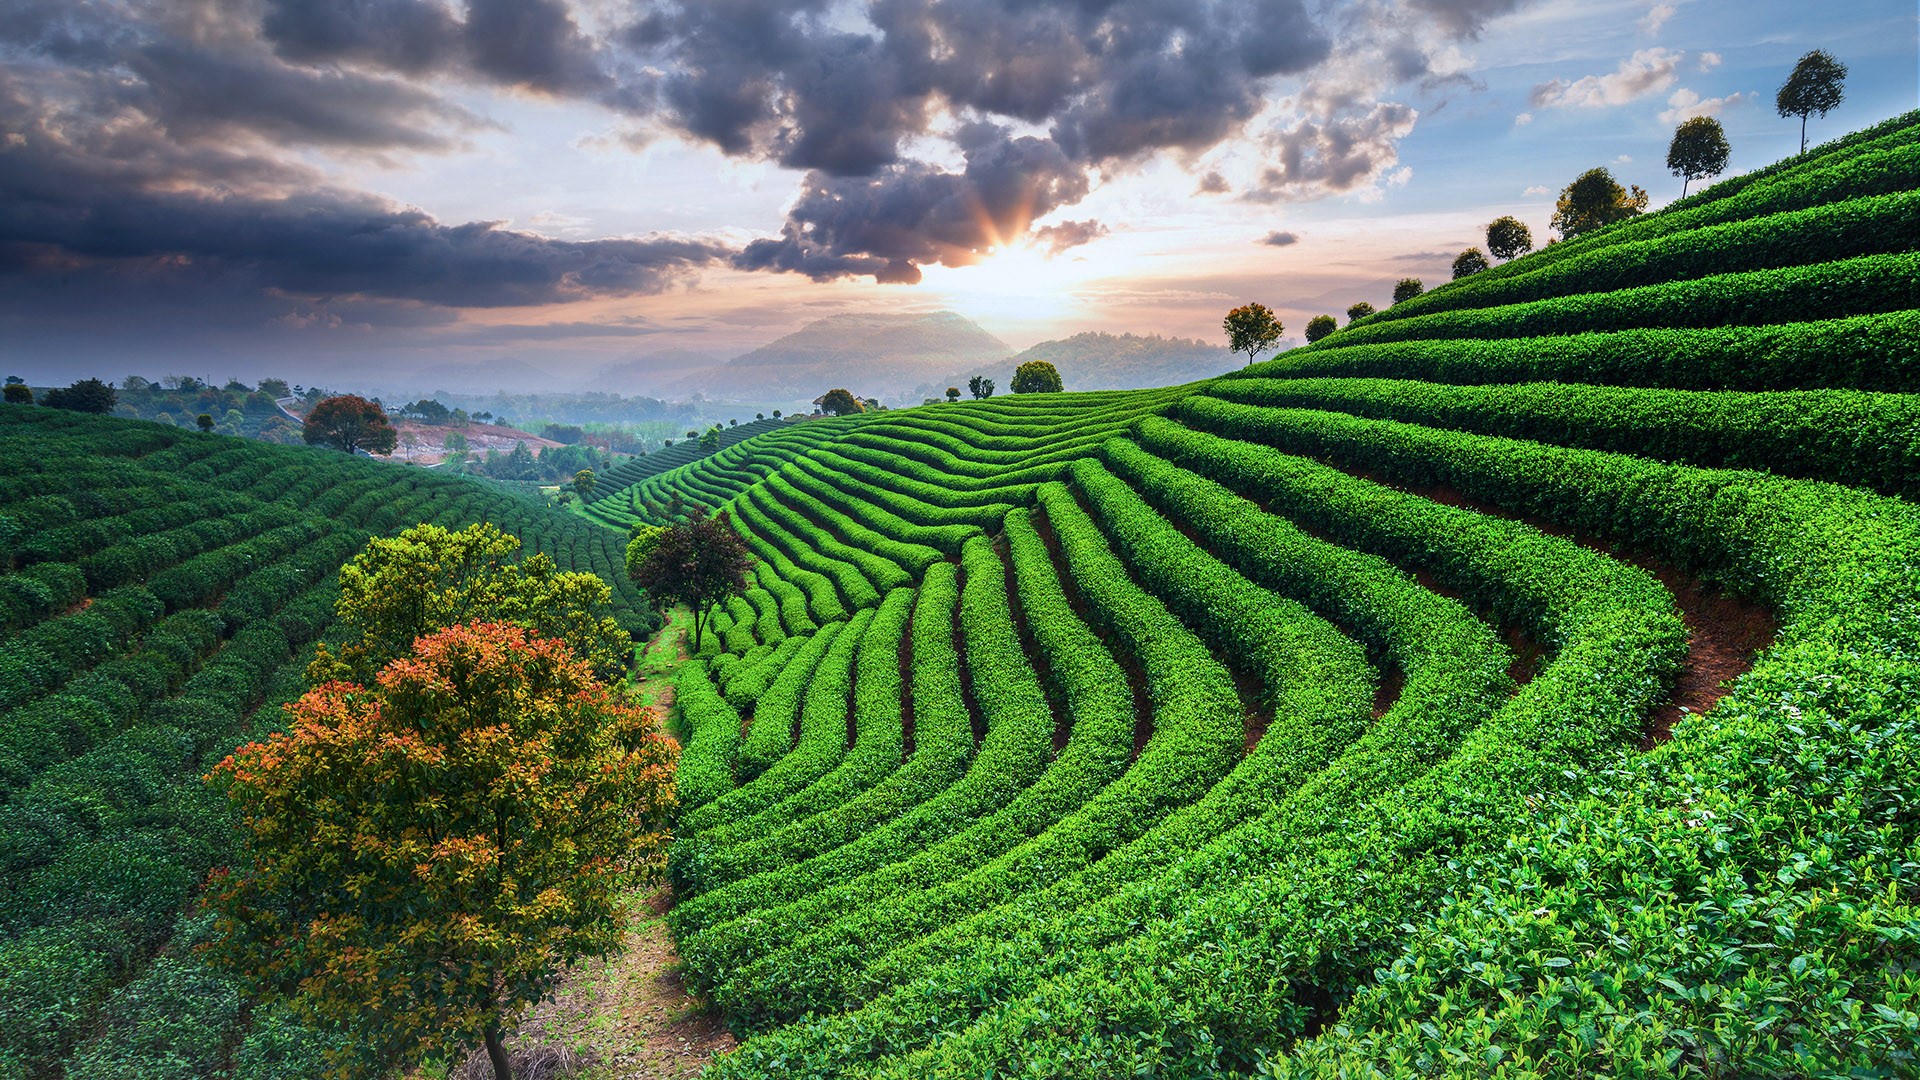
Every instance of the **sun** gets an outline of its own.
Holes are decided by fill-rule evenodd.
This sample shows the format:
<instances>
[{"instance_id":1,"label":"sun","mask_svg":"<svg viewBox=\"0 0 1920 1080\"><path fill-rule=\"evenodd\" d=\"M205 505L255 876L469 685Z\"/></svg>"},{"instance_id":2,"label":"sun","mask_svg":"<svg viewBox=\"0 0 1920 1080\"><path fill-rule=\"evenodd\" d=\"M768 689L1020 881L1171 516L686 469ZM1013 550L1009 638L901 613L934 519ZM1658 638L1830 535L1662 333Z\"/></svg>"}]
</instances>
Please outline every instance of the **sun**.
<instances>
[{"instance_id":1,"label":"sun","mask_svg":"<svg viewBox=\"0 0 1920 1080\"><path fill-rule=\"evenodd\" d=\"M1052 254L1042 245L1023 240L989 250L978 262L961 267L926 266L921 287L940 296L948 306L979 321L1005 324L1038 325L1067 321L1084 312L1085 300L1078 292L1082 286L1112 271L1089 256L1068 252Z\"/></svg>"}]
</instances>

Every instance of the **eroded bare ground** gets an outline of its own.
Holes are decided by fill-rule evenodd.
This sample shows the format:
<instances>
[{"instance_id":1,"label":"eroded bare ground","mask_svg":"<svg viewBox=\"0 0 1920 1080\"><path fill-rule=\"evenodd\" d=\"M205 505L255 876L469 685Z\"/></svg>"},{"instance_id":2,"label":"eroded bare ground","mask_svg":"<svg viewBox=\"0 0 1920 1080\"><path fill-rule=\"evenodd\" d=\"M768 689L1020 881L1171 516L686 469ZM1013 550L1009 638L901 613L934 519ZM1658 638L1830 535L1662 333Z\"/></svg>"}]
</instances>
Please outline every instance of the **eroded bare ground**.
<instances>
[{"instance_id":1,"label":"eroded bare ground","mask_svg":"<svg viewBox=\"0 0 1920 1080\"><path fill-rule=\"evenodd\" d=\"M714 1056L736 1045L717 1014L700 1009L681 984L675 950L663 916L672 899L664 888L635 905L625 947L608 959L584 962L566 974L558 991L530 1012L507 1041L516 1080L544 1080L569 1076L584 1080L669 1080L697 1076ZM456 1074L463 1080L490 1080L492 1072L483 1051L468 1059Z\"/></svg>"}]
</instances>

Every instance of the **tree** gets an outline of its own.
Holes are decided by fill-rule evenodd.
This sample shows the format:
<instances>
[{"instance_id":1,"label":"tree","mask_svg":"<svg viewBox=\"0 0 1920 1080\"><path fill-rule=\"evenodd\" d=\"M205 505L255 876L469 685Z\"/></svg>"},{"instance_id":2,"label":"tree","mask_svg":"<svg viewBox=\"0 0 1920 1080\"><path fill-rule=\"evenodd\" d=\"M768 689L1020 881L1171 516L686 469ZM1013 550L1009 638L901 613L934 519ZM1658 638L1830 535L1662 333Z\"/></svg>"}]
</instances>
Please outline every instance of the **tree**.
<instances>
[{"instance_id":1,"label":"tree","mask_svg":"<svg viewBox=\"0 0 1920 1080\"><path fill-rule=\"evenodd\" d=\"M1228 339L1230 351L1247 354L1249 367L1256 356L1277 344L1285 328L1270 309L1260 303L1249 303L1230 311L1222 321Z\"/></svg>"},{"instance_id":2,"label":"tree","mask_svg":"<svg viewBox=\"0 0 1920 1080\"><path fill-rule=\"evenodd\" d=\"M699 437L699 444L702 449L709 453L715 452L719 449L721 433L720 428L716 425Z\"/></svg>"},{"instance_id":3,"label":"tree","mask_svg":"<svg viewBox=\"0 0 1920 1080\"><path fill-rule=\"evenodd\" d=\"M215 425L214 419L210 414L204 413L200 413L195 417L195 422L200 431L204 433L208 433L212 431Z\"/></svg>"},{"instance_id":4,"label":"tree","mask_svg":"<svg viewBox=\"0 0 1920 1080\"><path fill-rule=\"evenodd\" d=\"M849 391L843 388L837 388L827 392L820 401L821 410L825 415L838 416L857 414L865 411L865 406Z\"/></svg>"},{"instance_id":5,"label":"tree","mask_svg":"<svg viewBox=\"0 0 1920 1080\"><path fill-rule=\"evenodd\" d=\"M666 527L648 525L642 522L636 522L632 527L628 544L625 553L625 565L630 579L632 578L662 537L667 531Z\"/></svg>"},{"instance_id":6,"label":"tree","mask_svg":"<svg viewBox=\"0 0 1920 1080\"><path fill-rule=\"evenodd\" d=\"M1561 192L1550 224L1567 240L1594 229L1633 217L1645 210L1649 195L1635 184L1630 193L1621 187L1606 168L1600 167L1586 171Z\"/></svg>"},{"instance_id":7,"label":"tree","mask_svg":"<svg viewBox=\"0 0 1920 1080\"><path fill-rule=\"evenodd\" d=\"M406 653L415 639L452 625L475 622L513 622L541 636L560 639L605 678L623 671L632 638L605 611L612 594L606 582L592 573L562 571L545 553L513 561L521 540L483 522L456 532L431 524L418 525L390 538L375 538L339 571L340 595L334 611L347 636L336 651L322 644L306 673L313 684L329 680L366 681L388 663Z\"/></svg>"},{"instance_id":8,"label":"tree","mask_svg":"<svg viewBox=\"0 0 1920 1080\"><path fill-rule=\"evenodd\" d=\"M1415 278L1403 278L1396 283L1392 295L1393 304L1397 304L1421 295L1424 291L1424 286L1422 280Z\"/></svg>"},{"instance_id":9,"label":"tree","mask_svg":"<svg viewBox=\"0 0 1920 1080\"><path fill-rule=\"evenodd\" d=\"M958 402L962 393L958 387L948 387L944 393L949 402Z\"/></svg>"},{"instance_id":10,"label":"tree","mask_svg":"<svg viewBox=\"0 0 1920 1080\"><path fill-rule=\"evenodd\" d=\"M1015 394L1063 392L1063 382L1055 366L1047 361L1033 360L1019 364L1010 381L1010 391Z\"/></svg>"},{"instance_id":11,"label":"tree","mask_svg":"<svg viewBox=\"0 0 1920 1080\"><path fill-rule=\"evenodd\" d=\"M1496 219L1487 226L1486 233L1487 250L1493 257L1503 260L1510 260L1533 249L1533 243L1529 227L1510 214Z\"/></svg>"},{"instance_id":12,"label":"tree","mask_svg":"<svg viewBox=\"0 0 1920 1080\"><path fill-rule=\"evenodd\" d=\"M1305 329L1306 340L1309 344L1314 343L1335 332L1338 327L1337 320L1331 315L1324 314L1316 316L1309 321Z\"/></svg>"},{"instance_id":13,"label":"tree","mask_svg":"<svg viewBox=\"0 0 1920 1080\"><path fill-rule=\"evenodd\" d=\"M264 378L259 381L258 390L275 398L282 398L291 396L291 391L289 385L284 379L274 378Z\"/></svg>"},{"instance_id":14,"label":"tree","mask_svg":"<svg viewBox=\"0 0 1920 1080\"><path fill-rule=\"evenodd\" d=\"M969 379L969 391L975 400L984 400L990 398L994 392L995 385L992 379L982 376L975 376Z\"/></svg>"},{"instance_id":15,"label":"tree","mask_svg":"<svg viewBox=\"0 0 1920 1080\"><path fill-rule=\"evenodd\" d=\"M470 445L466 436L458 431L449 431L443 441L443 447L447 455L447 461L456 466L464 464L469 453Z\"/></svg>"},{"instance_id":16,"label":"tree","mask_svg":"<svg viewBox=\"0 0 1920 1080\"><path fill-rule=\"evenodd\" d=\"M1806 121L1809 116L1816 113L1823 117L1844 100L1844 84L1848 68L1824 50L1815 49L1802 56L1777 94L1776 105L1780 117L1799 116L1801 120L1800 153L1806 150Z\"/></svg>"},{"instance_id":17,"label":"tree","mask_svg":"<svg viewBox=\"0 0 1920 1080\"><path fill-rule=\"evenodd\" d=\"M739 422L736 418L729 418L728 423L728 427L737 427Z\"/></svg>"},{"instance_id":18,"label":"tree","mask_svg":"<svg viewBox=\"0 0 1920 1080\"><path fill-rule=\"evenodd\" d=\"M778 409L774 409L771 414L773 418L778 419L782 418L782 411Z\"/></svg>"},{"instance_id":19,"label":"tree","mask_svg":"<svg viewBox=\"0 0 1920 1080\"><path fill-rule=\"evenodd\" d=\"M1683 199L1691 181L1716 175L1725 170L1730 154L1730 148L1722 126L1716 118L1702 116L1687 120L1678 126L1669 147L1666 163L1672 175L1683 177Z\"/></svg>"},{"instance_id":20,"label":"tree","mask_svg":"<svg viewBox=\"0 0 1920 1080\"><path fill-rule=\"evenodd\" d=\"M1491 266L1486 255L1477 248L1470 248L1463 251L1457 256L1452 265L1452 275L1454 281L1486 270Z\"/></svg>"},{"instance_id":21,"label":"tree","mask_svg":"<svg viewBox=\"0 0 1920 1080\"><path fill-rule=\"evenodd\" d=\"M654 604L662 610L678 604L687 604L694 617L694 651L700 650L703 628L713 607L746 591L746 575L754 559L724 513L712 518L697 516L669 527L653 539L638 565L630 565L630 577L647 591Z\"/></svg>"},{"instance_id":22,"label":"tree","mask_svg":"<svg viewBox=\"0 0 1920 1080\"><path fill-rule=\"evenodd\" d=\"M1347 309L1348 326L1375 313L1373 306L1369 302L1362 301L1354 304Z\"/></svg>"},{"instance_id":23,"label":"tree","mask_svg":"<svg viewBox=\"0 0 1920 1080\"><path fill-rule=\"evenodd\" d=\"M305 418L303 436L307 444L330 446L350 454L360 450L390 455L396 446L397 436L384 411L378 404L356 395L339 395L320 400Z\"/></svg>"},{"instance_id":24,"label":"tree","mask_svg":"<svg viewBox=\"0 0 1920 1080\"><path fill-rule=\"evenodd\" d=\"M112 413L117 399L117 393L113 386L96 377L78 381L65 388L54 388L47 391L42 402L47 407L104 415Z\"/></svg>"},{"instance_id":25,"label":"tree","mask_svg":"<svg viewBox=\"0 0 1920 1080\"><path fill-rule=\"evenodd\" d=\"M766 418L764 413L758 413L758 411L755 415L755 421L762 421Z\"/></svg>"},{"instance_id":26,"label":"tree","mask_svg":"<svg viewBox=\"0 0 1920 1080\"><path fill-rule=\"evenodd\" d=\"M450 1040L483 1040L497 1080L512 1078L500 1032L551 989L567 964L619 948L628 927L628 893L657 875L664 862L677 745L661 732L656 715L613 694L562 642L536 637L518 625L486 623L453 627L423 637L368 685L330 681L286 708L290 730L241 747L212 771L238 815L245 862L210 878L207 903L217 914L212 956L315 1022L345 1028L389 1060L408 1065Z\"/></svg>"},{"instance_id":27,"label":"tree","mask_svg":"<svg viewBox=\"0 0 1920 1080\"><path fill-rule=\"evenodd\" d=\"M591 469L581 469L574 474L572 482L574 489L583 501L591 496L597 484L597 478L595 472Z\"/></svg>"},{"instance_id":28,"label":"tree","mask_svg":"<svg viewBox=\"0 0 1920 1080\"><path fill-rule=\"evenodd\" d=\"M34 396L32 390L24 382L12 381L6 384L4 388L4 401L8 404L24 404L29 405L34 403Z\"/></svg>"}]
</instances>

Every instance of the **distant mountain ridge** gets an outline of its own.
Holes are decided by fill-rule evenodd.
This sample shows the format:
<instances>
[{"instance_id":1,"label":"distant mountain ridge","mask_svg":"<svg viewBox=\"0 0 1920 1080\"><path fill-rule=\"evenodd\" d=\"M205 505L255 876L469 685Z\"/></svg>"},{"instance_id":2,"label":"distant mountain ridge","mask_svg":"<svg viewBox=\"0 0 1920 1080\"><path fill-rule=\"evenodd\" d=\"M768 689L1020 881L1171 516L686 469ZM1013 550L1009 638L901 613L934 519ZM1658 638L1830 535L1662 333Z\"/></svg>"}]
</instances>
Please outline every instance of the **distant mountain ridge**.
<instances>
[{"instance_id":1,"label":"distant mountain ridge","mask_svg":"<svg viewBox=\"0 0 1920 1080\"><path fill-rule=\"evenodd\" d=\"M946 387L955 386L965 392L970 378L982 375L995 381L996 393L1007 393L1014 370L1022 363L1039 359L1055 365L1067 390L1137 389L1175 385L1220 375L1235 366L1235 358L1226 348L1195 339L1126 333L1084 332L1067 338L1043 342L1003 360L970 368L918 386L913 393L914 402L943 395Z\"/></svg>"},{"instance_id":2,"label":"distant mountain ridge","mask_svg":"<svg viewBox=\"0 0 1920 1080\"><path fill-rule=\"evenodd\" d=\"M1011 347L962 315L945 311L928 314L843 314L820 319L748 353L678 381L672 389L682 393L700 392L711 398L790 398L807 401L834 387L846 387L861 396L876 397L897 405L913 388L942 372L975 368L1012 354Z\"/></svg>"}]
</instances>

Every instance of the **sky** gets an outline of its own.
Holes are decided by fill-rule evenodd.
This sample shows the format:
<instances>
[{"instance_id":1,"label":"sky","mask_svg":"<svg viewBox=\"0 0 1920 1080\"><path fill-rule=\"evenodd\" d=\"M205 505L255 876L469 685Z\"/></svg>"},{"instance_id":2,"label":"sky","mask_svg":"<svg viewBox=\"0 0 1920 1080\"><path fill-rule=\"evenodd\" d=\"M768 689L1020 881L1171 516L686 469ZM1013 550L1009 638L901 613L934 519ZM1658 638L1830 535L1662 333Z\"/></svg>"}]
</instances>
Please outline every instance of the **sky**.
<instances>
[{"instance_id":1,"label":"sky","mask_svg":"<svg viewBox=\"0 0 1920 1080\"><path fill-rule=\"evenodd\" d=\"M959 0L0 0L0 368L42 384L90 375L279 376L346 389L376 390L418 378L477 392L501 365L529 365L565 389L656 390L688 365L733 356L831 313L959 311L1017 348L1087 330L1218 338L1223 312L1249 300L1273 306L1290 332L1362 299L1383 307L1402 276L1437 284L1493 217L1514 213L1544 242L1557 191L1598 164L1665 204L1681 191L1664 167L1666 143L1681 120L1711 114L1726 126L1733 175L1797 151L1799 121L1776 116L1773 95L1802 53L1823 47L1850 67L1844 104L1807 127L1815 144L1920 105L1920 24L1912 0Z\"/></svg>"}]
</instances>

